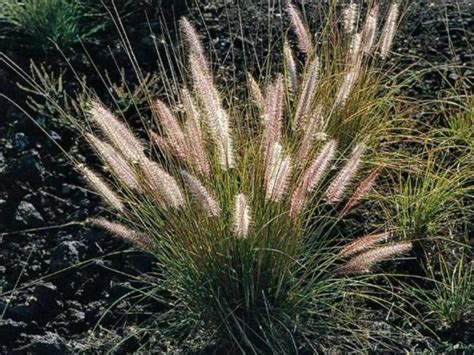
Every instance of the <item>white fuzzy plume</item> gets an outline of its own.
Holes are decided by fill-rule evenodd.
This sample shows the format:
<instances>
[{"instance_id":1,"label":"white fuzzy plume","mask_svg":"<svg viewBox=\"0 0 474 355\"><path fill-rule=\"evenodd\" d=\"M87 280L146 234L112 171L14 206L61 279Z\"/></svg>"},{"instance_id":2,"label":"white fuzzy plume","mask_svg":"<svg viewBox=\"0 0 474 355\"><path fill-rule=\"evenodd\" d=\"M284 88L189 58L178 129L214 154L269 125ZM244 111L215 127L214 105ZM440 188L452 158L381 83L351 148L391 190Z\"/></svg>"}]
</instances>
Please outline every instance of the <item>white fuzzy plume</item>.
<instances>
[{"instance_id":1,"label":"white fuzzy plume","mask_svg":"<svg viewBox=\"0 0 474 355\"><path fill-rule=\"evenodd\" d=\"M365 145L359 144L355 148L351 157L344 167L342 169L336 176L328 188L325 193L325 200L329 203L335 203L339 201L342 197L345 191L350 184L355 175L360 164L362 156L365 150Z\"/></svg>"},{"instance_id":2,"label":"white fuzzy plume","mask_svg":"<svg viewBox=\"0 0 474 355\"><path fill-rule=\"evenodd\" d=\"M116 237L126 241L130 242L143 249L152 249L154 246L153 242L145 235L129 228L119 223L115 222L111 222L103 218L89 218L86 222L91 225L97 227L101 228L107 231Z\"/></svg>"},{"instance_id":3,"label":"white fuzzy plume","mask_svg":"<svg viewBox=\"0 0 474 355\"><path fill-rule=\"evenodd\" d=\"M232 168L234 164L232 141L230 134L228 115L222 106L217 90L214 86L210 77L203 71L196 58L191 55L190 64L196 93L202 102L206 120L217 146L219 156L220 164L224 169Z\"/></svg>"},{"instance_id":4,"label":"white fuzzy plume","mask_svg":"<svg viewBox=\"0 0 474 355\"><path fill-rule=\"evenodd\" d=\"M180 189L175 179L161 168L158 164L148 159L144 159L140 161L139 166L143 174L144 180L147 186L153 194L157 194L162 200L166 207L170 207L175 208L184 205L184 199Z\"/></svg>"},{"instance_id":5,"label":"white fuzzy plume","mask_svg":"<svg viewBox=\"0 0 474 355\"><path fill-rule=\"evenodd\" d=\"M287 8L288 13L289 13L292 25L297 38L299 49L304 53L310 53L313 47L309 30L303 22L299 11L294 5L289 2Z\"/></svg>"},{"instance_id":6,"label":"white fuzzy plume","mask_svg":"<svg viewBox=\"0 0 474 355\"><path fill-rule=\"evenodd\" d=\"M134 174L126 160L121 156L119 152L114 149L111 145L102 141L93 135L91 134L86 134L86 136L91 145L94 147L99 155L120 180L123 183L133 190L140 190L139 185L134 175Z\"/></svg>"},{"instance_id":7,"label":"white fuzzy plume","mask_svg":"<svg viewBox=\"0 0 474 355\"><path fill-rule=\"evenodd\" d=\"M240 193L235 198L234 222L235 231L236 235L242 238L246 238L248 234L251 221L251 214L250 207L248 203L247 199L244 194Z\"/></svg>"},{"instance_id":8,"label":"white fuzzy plume","mask_svg":"<svg viewBox=\"0 0 474 355\"><path fill-rule=\"evenodd\" d=\"M389 14L381 34L380 43L380 56L385 59L392 45L396 30L397 21L399 13L399 6L398 2L395 2L390 5Z\"/></svg>"},{"instance_id":9,"label":"white fuzzy plume","mask_svg":"<svg viewBox=\"0 0 474 355\"><path fill-rule=\"evenodd\" d=\"M220 215L220 208L218 203L212 193L195 177L185 171L181 172L184 180L189 187L192 193L199 201L203 206L207 212L211 217L216 217Z\"/></svg>"},{"instance_id":10,"label":"white fuzzy plume","mask_svg":"<svg viewBox=\"0 0 474 355\"><path fill-rule=\"evenodd\" d=\"M207 157L201 128L200 115L189 92L185 89L182 93L183 104L187 115L187 121L185 127L185 135L188 145L187 150L189 155L191 156L195 166L200 173L204 175L209 175L209 165Z\"/></svg>"},{"instance_id":11,"label":"white fuzzy plume","mask_svg":"<svg viewBox=\"0 0 474 355\"><path fill-rule=\"evenodd\" d=\"M371 53L375 40L377 29L377 25L379 14L379 8L376 4L371 10L368 15L366 19L362 33L363 49L365 53Z\"/></svg>"},{"instance_id":12,"label":"white fuzzy plume","mask_svg":"<svg viewBox=\"0 0 474 355\"><path fill-rule=\"evenodd\" d=\"M290 210L290 216L294 217L300 213L304 206L307 192L308 192L316 187L325 173L328 169L333 158L336 152L337 145L337 141L334 139L325 144L317 158L315 159L307 169L300 180L292 196Z\"/></svg>"},{"instance_id":13,"label":"white fuzzy plume","mask_svg":"<svg viewBox=\"0 0 474 355\"><path fill-rule=\"evenodd\" d=\"M105 181L91 170L82 164L77 167L81 173L92 187L99 193L110 206L119 211L122 212L126 209L125 208L121 200Z\"/></svg>"},{"instance_id":14,"label":"white fuzzy plume","mask_svg":"<svg viewBox=\"0 0 474 355\"><path fill-rule=\"evenodd\" d=\"M131 161L137 161L144 157L144 148L128 127L124 123L119 121L113 114L100 104L97 102L93 102L89 111L89 116L92 121L99 126L99 127L117 149L121 151L125 158Z\"/></svg>"},{"instance_id":15,"label":"white fuzzy plume","mask_svg":"<svg viewBox=\"0 0 474 355\"><path fill-rule=\"evenodd\" d=\"M267 165L267 173L268 179L266 185L266 199L278 202L281 200L287 189L291 171L291 158L288 154L283 158L282 151L282 147L279 143L275 143L272 147Z\"/></svg>"},{"instance_id":16,"label":"white fuzzy plume","mask_svg":"<svg viewBox=\"0 0 474 355\"><path fill-rule=\"evenodd\" d=\"M345 32L350 34L354 32L355 28L356 20L357 19L358 7L356 3L352 3L348 5L347 5L343 11L344 28Z\"/></svg>"}]
</instances>

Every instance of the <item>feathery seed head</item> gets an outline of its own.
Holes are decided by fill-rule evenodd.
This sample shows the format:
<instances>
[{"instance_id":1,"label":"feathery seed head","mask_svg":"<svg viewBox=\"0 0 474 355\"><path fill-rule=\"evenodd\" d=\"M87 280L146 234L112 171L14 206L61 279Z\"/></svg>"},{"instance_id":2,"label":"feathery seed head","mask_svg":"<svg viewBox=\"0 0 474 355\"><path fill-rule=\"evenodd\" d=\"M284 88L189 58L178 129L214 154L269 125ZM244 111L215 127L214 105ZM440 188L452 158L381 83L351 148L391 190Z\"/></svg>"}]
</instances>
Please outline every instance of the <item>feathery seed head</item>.
<instances>
[{"instance_id":1,"label":"feathery seed head","mask_svg":"<svg viewBox=\"0 0 474 355\"><path fill-rule=\"evenodd\" d=\"M206 210L210 217L216 217L220 215L221 210L218 203L212 193L195 177L183 170L181 173L185 182L189 187L194 196L196 197Z\"/></svg>"},{"instance_id":2,"label":"feathery seed head","mask_svg":"<svg viewBox=\"0 0 474 355\"><path fill-rule=\"evenodd\" d=\"M87 132L86 136L91 145L94 147L99 155L107 165L123 183L133 190L140 190L139 185L134 175L134 174L126 160L110 145L102 141L93 135L88 133Z\"/></svg>"},{"instance_id":3,"label":"feathery seed head","mask_svg":"<svg viewBox=\"0 0 474 355\"><path fill-rule=\"evenodd\" d=\"M125 206L121 200L105 181L91 170L85 166L81 164L78 168L80 172L85 178L88 182L104 199L109 205L118 211L122 212L125 210Z\"/></svg>"},{"instance_id":4,"label":"feathery seed head","mask_svg":"<svg viewBox=\"0 0 474 355\"><path fill-rule=\"evenodd\" d=\"M234 224L235 230L236 235L242 238L246 238L248 234L251 221L251 214L250 207L248 203L247 199L244 194L240 193L235 198L234 220Z\"/></svg>"},{"instance_id":5,"label":"feathery seed head","mask_svg":"<svg viewBox=\"0 0 474 355\"><path fill-rule=\"evenodd\" d=\"M339 201L354 177L361 162L361 159L365 149L365 146L359 143L354 150L350 159L342 169L336 176L328 188L325 193L325 200L329 203L335 203Z\"/></svg>"},{"instance_id":6,"label":"feathery seed head","mask_svg":"<svg viewBox=\"0 0 474 355\"><path fill-rule=\"evenodd\" d=\"M346 257L351 256L360 252L366 250L374 245L388 240L393 236L391 232L384 232L382 233L372 234L361 237L351 242L344 247L338 254L339 257Z\"/></svg>"},{"instance_id":7,"label":"feathery seed head","mask_svg":"<svg viewBox=\"0 0 474 355\"><path fill-rule=\"evenodd\" d=\"M148 250L153 249L155 245L146 235L130 229L122 224L115 222L111 222L104 218L89 218L86 222L90 225L101 228L105 230L115 236L121 239L136 245L140 248Z\"/></svg>"},{"instance_id":8,"label":"feathery seed head","mask_svg":"<svg viewBox=\"0 0 474 355\"><path fill-rule=\"evenodd\" d=\"M379 14L379 8L376 4L371 10L367 16L365 24L362 33L363 49L365 53L370 53L374 44L377 30L377 25Z\"/></svg>"},{"instance_id":9,"label":"feathery seed head","mask_svg":"<svg viewBox=\"0 0 474 355\"><path fill-rule=\"evenodd\" d=\"M380 43L380 55L382 58L386 58L391 47L395 36L398 16L399 14L399 5L397 1L396 1L391 4L389 11L389 14L381 34Z\"/></svg>"},{"instance_id":10,"label":"feathery seed head","mask_svg":"<svg viewBox=\"0 0 474 355\"><path fill-rule=\"evenodd\" d=\"M306 54L311 52L313 47L309 30L302 20L301 15L298 9L289 1L287 8L288 13L289 13L292 25L297 38L299 48L302 52Z\"/></svg>"},{"instance_id":11,"label":"feathery seed head","mask_svg":"<svg viewBox=\"0 0 474 355\"><path fill-rule=\"evenodd\" d=\"M165 204L164 206L175 208L182 206L185 202L180 189L175 179L161 168L158 164L148 159L144 159L140 161L139 166L143 174L145 184L150 191L160 197Z\"/></svg>"},{"instance_id":12,"label":"feathery seed head","mask_svg":"<svg viewBox=\"0 0 474 355\"><path fill-rule=\"evenodd\" d=\"M312 106L313 102L317 89L319 70L320 65L319 62L319 57L315 56L309 66L307 71L304 76L302 85L302 89L298 103L293 120L293 129L298 129L307 118L311 111Z\"/></svg>"},{"instance_id":13,"label":"feathery seed head","mask_svg":"<svg viewBox=\"0 0 474 355\"><path fill-rule=\"evenodd\" d=\"M381 261L386 260L398 255L403 254L407 252L412 249L412 242L400 242L398 243L386 246L382 246L365 252L356 256L351 259L337 270L336 271L337 274L355 274L366 273L370 272L373 266L377 263Z\"/></svg>"},{"instance_id":14,"label":"feathery seed head","mask_svg":"<svg viewBox=\"0 0 474 355\"><path fill-rule=\"evenodd\" d=\"M343 18L344 28L345 32L350 34L354 32L357 16L358 10L358 6L356 3L352 3L348 5L347 5L343 11Z\"/></svg>"},{"instance_id":15,"label":"feathery seed head","mask_svg":"<svg viewBox=\"0 0 474 355\"><path fill-rule=\"evenodd\" d=\"M287 189L291 172L291 159L290 155L283 157L281 153L282 151L282 146L276 142L272 147L269 162L267 166L268 176L268 180L266 186L266 199L277 202L281 200Z\"/></svg>"},{"instance_id":16,"label":"feathery seed head","mask_svg":"<svg viewBox=\"0 0 474 355\"><path fill-rule=\"evenodd\" d=\"M286 72L287 76L286 75L288 89L290 93L295 94L297 90L298 84L297 69L295 60L290 46L286 40L283 45Z\"/></svg>"},{"instance_id":17,"label":"feathery seed head","mask_svg":"<svg viewBox=\"0 0 474 355\"><path fill-rule=\"evenodd\" d=\"M168 139L168 143L178 157L185 161L187 161L189 157L187 152L185 138L178 121L175 115L171 111L167 105L160 100L156 100L156 112L159 118L159 121L163 126L166 132Z\"/></svg>"},{"instance_id":18,"label":"feathery seed head","mask_svg":"<svg viewBox=\"0 0 474 355\"><path fill-rule=\"evenodd\" d=\"M144 148L140 142L126 125L118 120L113 114L99 103L97 102L93 102L89 111L90 118L102 131L116 148L121 151L125 158L131 161L139 161L144 155Z\"/></svg>"},{"instance_id":19,"label":"feathery seed head","mask_svg":"<svg viewBox=\"0 0 474 355\"><path fill-rule=\"evenodd\" d=\"M344 207L340 214L342 216L343 216L358 204L360 199L364 197L372 188L380 172L380 168L376 168L361 182L354 193Z\"/></svg>"}]
</instances>

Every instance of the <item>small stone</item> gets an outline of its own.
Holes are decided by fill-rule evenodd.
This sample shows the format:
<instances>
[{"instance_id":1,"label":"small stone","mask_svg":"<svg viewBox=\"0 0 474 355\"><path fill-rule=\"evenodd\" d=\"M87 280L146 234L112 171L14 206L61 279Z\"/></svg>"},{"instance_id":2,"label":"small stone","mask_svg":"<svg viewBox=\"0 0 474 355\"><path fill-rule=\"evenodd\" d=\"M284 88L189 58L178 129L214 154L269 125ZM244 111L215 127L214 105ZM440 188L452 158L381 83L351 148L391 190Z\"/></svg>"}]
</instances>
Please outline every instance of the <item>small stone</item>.
<instances>
[{"instance_id":1,"label":"small stone","mask_svg":"<svg viewBox=\"0 0 474 355\"><path fill-rule=\"evenodd\" d=\"M0 339L3 339L10 342L17 338L20 333L24 331L27 327L27 324L23 322L20 322L9 319L0 319Z\"/></svg>"},{"instance_id":2,"label":"small stone","mask_svg":"<svg viewBox=\"0 0 474 355\"><path fill-rule=\"evenodd\" d=\"M21 201L16 210L14 218L14 222L16 226L21 228L30 227L37 227L43 225L44 223L43 217L41 215L36 209L32 203L24 201Z\"/></svg>"},{"instance_id":3,"label":"small stone","mask_svg":"<svg viewBox=\"0 0 474 355\"><path fill-rule=\"evenodd\" d=\"M50 266L51 271L57 271L79 263L80 260L86 249L85 245L77 241L64 241L57 246L53 251Z\"/></svg>"},{"instance_id":4,"label":"small stone","mask_svg":"<svg viewBox=\"0 0 474 355\"><path fill-rule=\"evenodd\" d=\"M14 139L14 147L21 151L25 150L28 146L29 145L29 141L26 135L22 132L19 132L15 134Z\"/></svg>"},{"instance_id":5,"label":"small stone","mask_svg":"<svg viewBox=\"0 0 474 355\"><path fill-rule=\"evenodd\" d=\"M35 335L31 336L31 340L29 344L17 350L21 351L25 351L27 353L39 354L58 355L67 353L67 349L66 344L64 339L57 334L50 332L46 332L45 335Z\"/></svg>"}]
</instances>

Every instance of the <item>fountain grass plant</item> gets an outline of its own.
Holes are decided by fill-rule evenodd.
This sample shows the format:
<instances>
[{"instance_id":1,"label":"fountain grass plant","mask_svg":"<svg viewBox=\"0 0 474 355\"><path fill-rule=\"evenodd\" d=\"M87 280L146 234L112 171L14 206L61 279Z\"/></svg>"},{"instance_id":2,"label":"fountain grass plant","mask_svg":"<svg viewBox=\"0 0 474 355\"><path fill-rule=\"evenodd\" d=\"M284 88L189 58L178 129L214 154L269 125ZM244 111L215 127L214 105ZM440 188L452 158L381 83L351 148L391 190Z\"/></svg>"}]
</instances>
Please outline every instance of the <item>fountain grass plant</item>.
<instances>
[{"instance_id":1,"label":"fountain grass plant","mask_svg":"<svg viewBox=\"0 0 474 355\"><path fill-rule=\"evenodd\" d=\"M343 14L331 11L314 38L296 6L289 4L286 9L294 31L298 52L294 51L287 38L282 45L284 56L280 75L257 79L247 74L248 92L242 105L232 100L232 93L220 90L196 30L189 20L182 18L180 25L188 53L182 81L175 75L166 82L167 95L145 94L149 119L142 119L146 134L133 132L120 113L109 109L90 90L83 105L86 122L57 107L58 111L78 129L106 168L106 176L73 159L75 167L107 204L110 213L103 217L91 217L86 223L104 229L154 257L160 272L147 276L151 287L136 291L137 297L155 299L167 306L169 310L156 316L132 336L145 335L149 338L172 334L175 342L189 348L198 334L204 343L214 343L230 352L255 353L286 353L307 350L320 351L334 347L334 334L348 337L339 347L360 349L376 337L355 320L360 309L347 310L347 299L371 297L363 292L372 286L369 275L379 262L409 252L411 241L397 242L390 231L381 231L355 239L336 228L341 216L353 209L375 184L384 162L378 155L392 141L391 129L399 129L408 112L396 95L398 88L388 86L394 79L382 65L388 56L398 22L399 4L394 1L383 15L379 5L373 5L364 18L356 5L350 5ZM143 76L119 20L117 26L139 82ZM383 305L383 300L374 297L373 301ZM165 326L169 331L157 330Z\"/></svg>"}]
</instances>

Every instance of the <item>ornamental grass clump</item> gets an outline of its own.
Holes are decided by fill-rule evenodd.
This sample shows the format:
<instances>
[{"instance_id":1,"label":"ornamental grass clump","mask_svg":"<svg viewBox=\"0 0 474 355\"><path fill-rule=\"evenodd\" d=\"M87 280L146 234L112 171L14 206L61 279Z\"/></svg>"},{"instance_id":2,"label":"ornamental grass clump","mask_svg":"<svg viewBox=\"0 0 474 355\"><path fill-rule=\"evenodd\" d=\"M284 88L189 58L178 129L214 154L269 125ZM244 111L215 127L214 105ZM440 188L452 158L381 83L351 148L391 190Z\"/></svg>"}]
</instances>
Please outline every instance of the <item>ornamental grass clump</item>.
<instances>
[{"instance_id":1,"label":"ornamental grass clump","mask_svg":"<svg viewBox=\"0 0 474 355\"><path fill-rule=\"evenodd\" d=\"M87 123L74 121L107 170L107 176L83 165L76 166L87 182L106 201L111 213L107 216L87 219L89 225L104 229L113 235L154 256L161 269L154 282L166 296L179 325L194 317L202 330L214 341L232 351L288 353L306 347L322 350L334 334L354 335L356 327L340 309L345 297L354 296L368 283L359 275L373 272L379 262L407 253L411 247L411 242L398 242L388 231L355 239L340 235L334 227L340 217L350 212L375 184L382 167L371 160L385 131L381 128L391 113L386 107L391 94L384 95L383 74L375 68L379 60L389 54L397 21L398 5L394 2L384 19L378 6L369 9L366 19L357 24L358 8L352 5L344 12L342 29L331 17L315 39L297 8L290 3L287 8L299 52L293 50L290 37L283 42L284 70L270 79L258 80L248 73L248 97L244 108L227 106L226 93L220 90L198 34L188 19L182 19L179 24L186 43L188 78L162 98L149 93L151 124L146 124L147 140L130 129L123 119L96 99L87 103Z\"/></svg>"}]
</instances>

